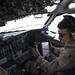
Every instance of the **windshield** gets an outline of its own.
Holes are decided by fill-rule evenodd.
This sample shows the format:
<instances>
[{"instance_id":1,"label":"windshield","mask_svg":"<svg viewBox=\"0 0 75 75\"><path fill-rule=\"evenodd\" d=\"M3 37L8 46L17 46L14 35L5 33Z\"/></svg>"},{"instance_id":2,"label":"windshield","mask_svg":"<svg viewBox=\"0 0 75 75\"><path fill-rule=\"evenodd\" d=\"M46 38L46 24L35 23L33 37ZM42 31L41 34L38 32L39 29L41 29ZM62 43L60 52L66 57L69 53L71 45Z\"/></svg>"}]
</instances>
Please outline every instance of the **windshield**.
<instances>
[{"instance_id":1,"label":"windshield","mask_svg":"<svg viewBox=\"0 0 75 75\"><path fill-rule=\"evenodd\" d=\"M56 17L48 27L49 31L49 36L50 34L53 38L54 36L54 39L60 40L58 38L59 34L58 36L58 30L57 26L59 22L63 19L63 15L71 15L75 17L75 14L63 14L61 15Z\"/></svg>"},{"instance_id":2,"label":"windshield","mask_svg":"<svg viewBox=\"0 0 75 75\"><path fill-rule=\"evenodd\" d=\"M15 21L14 20L12 21L7 22L5 26L1 27L0 28L0 32L4 32L13 31L22 30L26 30L24 31L35 29L42 28L44 24L48 18L47 14L42 14L44 15L39 14L41 15L33 15L25 17L26 18L19 19Z\"/></svg>"},{"instance_id":3,"label":"windshield","mask_svg":"<svg viewBox=\"0 0 75 75\"><path fill-rule=\"evenodd\" d=\"M6 33L10 32L10 33L14 31L16 32L17 31L27 31L36 29L40 29L43 28L44 25L47 20L48 20L49 16L46 15L48 14L42 14L44 15L39 15L38 17L33 15L26 17L25 18L14 21L7 22L7 24L5 26L1 27L0 28L0 33L4 33L2 32ZM59 40L58 38L59 34L58 36L58 30L57 26L59 22L63 19L63 15L66 15L64 14L56 17L48 27L48 34L54 38L55 39ZM74 16L75 16L75 14L70 14Z\"/></svg>"},{"instance_id":4,"label":"windshield","mask_svg":"<svg viewBox=\"0 0 75 75\"><path fill-rule=\"evenodd\" d=\"M25 31L37 29L43 28L44 25L50 16L48 16L48 13L46 14L34 15L28 16L24 18L19 19L14 21L15 20L11 21L8 21L5 26L1 27L0 28L0 33L5 32L17 31L21 31L21 30ZM49 33L48 31L49 35L50 35L56 39L58 39L58 31L57 27L58 23L62 20L63 16L63 15L59 16L56 16L54 20L52 22L48 27ZM53 11L56 7L56 5L49 7L48 5L46 8L49 12ZM69 7L70 9L75 7L74 6L75 3L73 1L73 3L69 5ZM73 13L73 15L74 15L74 14Z\"/></svg>"}]
</instances>

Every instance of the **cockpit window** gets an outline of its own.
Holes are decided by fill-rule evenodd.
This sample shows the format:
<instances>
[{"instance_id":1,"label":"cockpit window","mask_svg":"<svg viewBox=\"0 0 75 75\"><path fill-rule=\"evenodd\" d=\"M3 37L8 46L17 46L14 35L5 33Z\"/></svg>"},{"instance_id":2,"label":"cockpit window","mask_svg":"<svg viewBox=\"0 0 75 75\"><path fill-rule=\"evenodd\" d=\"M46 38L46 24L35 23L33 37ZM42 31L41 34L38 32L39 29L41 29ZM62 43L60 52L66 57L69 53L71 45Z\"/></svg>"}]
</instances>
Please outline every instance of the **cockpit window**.
<instances>
[{"instance_id":1,"label":"cockpit window","mask_svg":"<svg viewBox=\"0 0 75 75\"><path fill-rule=\"evenodd\" d=\"M64 14L56 17L49 26L48 28L49 30L49 35L50 35L55 39L59 40L58 38L59 34L58 36L58 30L57 26L59 22L63 19L63 16L64 15L68 15L66 14ZM68 14L69 15L75 16L75 14ZM73 37L75 38L75 32Z\"/></svg>"},{"instance_id":2,"label":"cockpit window","mask_svg":"<svg viewBox=\"0 0 75 75\"><path fill-rule=\"evenodd\" d=\"M25 17L26 18L19 19L15 21L11 21L7 22L5 26L1 27L0 28L0 32L6 32L10 31L23 30L27 30L25 31L35 29L42 28L44 24L48 18L47 14L42 14L44 15L39 15L38 17L33 15Z\"/></svg>"},{"instance_id":3,"label":"cockpit window","mask_svg":"<svg viewBox=\"0 0 75 75\"><path fill-rule=\"evenodd\" d=\"M5 26L1 27L0 28L0 33L3 32L1 33L5 32L18 31L24 30L25 31L37 29L43 28L43 27L45 23L48 19L49 18L48 14L44 14L42 15L38 15L40 16L35 15L37 16L32 15L18 20L14 21L7 22L7 24ZM48 34L54 38L55 39L59 40L58 37L58 30L57 26L59 22L63 19L63 15L65 14L58 16L57 16L48 27ZM71 14L74 16L75 16L75 14Z\"/></svg>"}]
</instances>

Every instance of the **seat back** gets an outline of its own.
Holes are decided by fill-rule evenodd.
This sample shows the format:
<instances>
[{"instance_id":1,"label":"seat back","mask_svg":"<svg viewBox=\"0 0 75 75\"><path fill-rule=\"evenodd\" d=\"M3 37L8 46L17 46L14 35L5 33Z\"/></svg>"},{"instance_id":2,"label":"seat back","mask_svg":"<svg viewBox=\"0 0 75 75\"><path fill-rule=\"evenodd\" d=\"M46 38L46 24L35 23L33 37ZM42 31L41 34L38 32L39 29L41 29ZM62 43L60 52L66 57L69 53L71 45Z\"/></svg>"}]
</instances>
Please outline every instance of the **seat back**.
<instances>
[{"instance_id":1,"label":"seat back","mask_svg":"<svg viewBox=\"0 0 75 75\"><path fill-rule=\"evenodd\" d=\"M75 75L75 68L71 68L73 69L69 69L65 74L66 75Z\"/></svg>"}]
</instances>

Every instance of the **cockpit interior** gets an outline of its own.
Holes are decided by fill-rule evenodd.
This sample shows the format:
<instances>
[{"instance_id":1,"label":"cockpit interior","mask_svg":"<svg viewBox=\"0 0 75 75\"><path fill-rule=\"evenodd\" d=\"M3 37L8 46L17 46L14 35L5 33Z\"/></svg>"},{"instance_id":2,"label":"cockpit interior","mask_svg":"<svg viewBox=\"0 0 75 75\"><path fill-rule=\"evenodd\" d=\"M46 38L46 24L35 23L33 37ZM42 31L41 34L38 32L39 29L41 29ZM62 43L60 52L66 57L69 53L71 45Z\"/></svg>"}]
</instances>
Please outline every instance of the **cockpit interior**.
<instances>
[{"instance_id":1,"label":"cockpit interior","mask_svg":"<svg viewBox=\"0 0 75 75\"><path fill-rule=\"evenodd\" d=\"M33 75L35 74L31 74L27 73L24 67L24 65L27 61L33 59L31 60L35 60L35 59L32 54L31 51L31 47L33 47L35 43L36 45L37 43L39 51L44 58L46 58L49 54L51 48L50 47L51 43L52 44L57 47L60 46L58 47L62 47L65 45L58 40L59 39L54 39L54 36L52 36L49 34L50 32L54 34L55 36L56 32L52 31L49 31L49 26L53 23L56 18L64 14L70 14L74 15L75 13L75 0L39 0L41 1L37 0L11 0L13 1L7 0L0 0L0 27L1 27L5 26L7 22L13 20L17 21L19 19L29 16L34 15L35 18L40 18L35 16L39 14L41 14L41 18L43 14L47 14L48 18L44 24L42 28L35 29L29 30L27 30L27 31L23 29L23 30L10 31L4 32L0 32L0 66L7 71L9 75Z\"/></svg>"}]
</instances>

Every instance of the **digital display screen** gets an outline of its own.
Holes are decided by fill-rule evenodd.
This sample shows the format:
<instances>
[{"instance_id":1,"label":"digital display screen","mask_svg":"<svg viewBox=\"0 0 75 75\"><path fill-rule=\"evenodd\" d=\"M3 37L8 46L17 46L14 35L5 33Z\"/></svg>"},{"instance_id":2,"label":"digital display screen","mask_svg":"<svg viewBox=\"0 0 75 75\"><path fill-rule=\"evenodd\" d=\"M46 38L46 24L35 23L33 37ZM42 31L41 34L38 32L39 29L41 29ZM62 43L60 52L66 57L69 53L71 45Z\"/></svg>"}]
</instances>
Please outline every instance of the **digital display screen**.
<instances>
[{"instance_id":1,"label":"digital display screen","mask_svg":"<svg viewBox=\"0 0 75 75\"><path fill-rule=\"evenodd\" d=\"M49 42L42 42L41 45L42 45L42 49L43 57L45 57L49 55L50 53L50 51Z\"/></svg>"}]
</instances>

